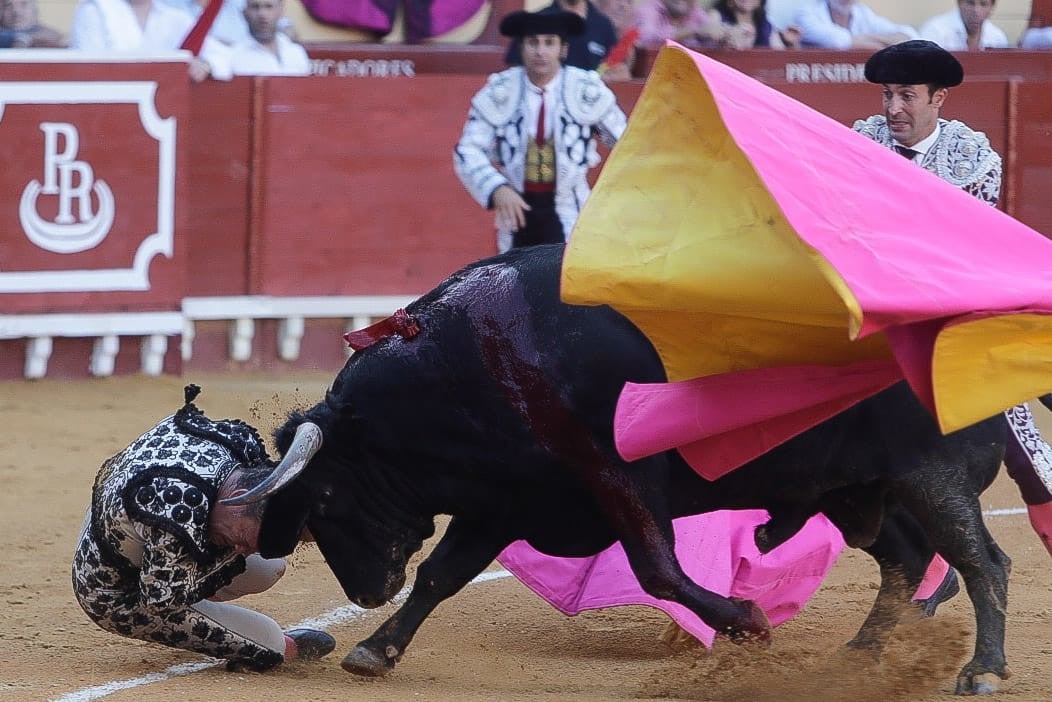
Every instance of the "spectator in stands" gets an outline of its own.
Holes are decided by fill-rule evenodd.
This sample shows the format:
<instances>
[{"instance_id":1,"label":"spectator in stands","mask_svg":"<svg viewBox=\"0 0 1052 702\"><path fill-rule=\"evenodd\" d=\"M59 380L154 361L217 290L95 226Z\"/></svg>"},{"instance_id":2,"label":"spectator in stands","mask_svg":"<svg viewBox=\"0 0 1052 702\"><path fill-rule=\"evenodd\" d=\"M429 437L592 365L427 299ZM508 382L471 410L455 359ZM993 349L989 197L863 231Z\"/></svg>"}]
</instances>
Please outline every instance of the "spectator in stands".
<instances>
[{"instance_id":1,"label":"spectator in stands","mask_svg":"<svg viewBox=\"0 0 1052 702\"><path fill-rule=\"evenodd\" d=\"M244 17L245 0L223 0L222 5L209 31L209 36L229 46L233 45L250 38L248 27ZM164 4L172 6L197 18L209 0L159 0Z\"/></svg>"},{"instance_id":2,"label":"spectator in stands","mask_svg":"<svg viewBox=\"0 0 1052 702\"><path fill-rule=\"evenodd\" d=\"M909 25L899 24L878 15L867 6L854 0L810 0L797 11L794 24L801 29L803 46L833 49L878 49L907 40L919 38L917 31Z\"/></svg>"},{"instance_id":3,"label":"spectator in stands","mask_svg":"<svg viewBox=\"0 0 1052 702\"><path fill-rule=\"evenodd\" d=\"M57 30L39 23L39 12L36 0L0 0L0 48L63 48L67 45L64 35Z\"/></svg>"},{"instance_id":4,"label":"spectator in stands","mask_svg":"<svg viewBox=\"0 0 1052 702\"><path fill-rule=\"evenodd\" d=\"M636 24L640 31L639 44L643 46L655 47L672 40L691 48L707 48L740 45L751 43L753 39L746 26L725 25L716 11L703 9L693 0L642 0L636 7Z\"/></svg>"},{"instance_id":5,"label":"spectator in stands","mask_svg":"<svg viewBox=\"0 0 1052 702\"><path fill-rule=\"evenodd\" d=\"M579 15L584 21L584 33L569 38L569 48L564 65L590 70L597 70L619 38L611 20L589 0L556 0L551 4L538 12L554 12L567 11ZM522 65L520 41L512 41L506 54L506 63L511 66Z\"/></svg>"},{"instance_id":6,"label":"spectator in stands","mask_svg":"<svg viewBox=\"0 0 1052 702\"><path fill-rule=\"evenodd\" d=\"M278 27L284 12L284 0L247 0L244 14L251 36L233 47L230 59L232 72L236 75L309 75L311 63L304 47L288 38Z\"/></svg>"},{"instance_id":7,"label":"spectator in stands","mask_svg":"<svg viewBox=\"0 0 1052 702\"><path fill-rule=\"evenodd\" d=\"M70 45L73 49L96 52L168 52L178 50L186 36L196 23L190 14L153 0L80 0L74 13L71 31ZM218 41L206 37L201 54L190 59L189 74L194 83L210 77L225 80L230 78L228 49Z\"/></svg>"},{"instance_id":8,"label":"spectator in stands","mask_svg":"<svg viewBox=\"0 0 1052 702\"><path fill-rule=\"evenodd\" d=\"M1026 49L1052 49L1052 0L1033 0L1028 28L1023 34L1020 40L1020 47Z\"/></svg>"},{"instance_id":9,"label":"spectator in stands","mask_svg":"<svg viewBox=\"0 0 1052 702\"><path fill-rule=\"evenodd\" d=\"M244 15L246 0L222 0L222 5L209 31L209 36L222 43L231 46L247 40L251 37ZM159 0L197 18L210 0ZM278 29L294 41L298 41L298 34L295 26L290 18L284 16L279 20Z\"/></svg>"},{"instance_id":10,"label":"spectator in stands","mask_svg":"<svg viewBox=\"0 0 1052 702\"><path fill-rule=\"evenodd\" d=\"M1006 34L989 20L996 0L957 0L957 8L931 18L920 28L920 36L937 44L948 51L978 50L990 48L1007 48L1008 42Z\"/></svg>"},{"instance_id":11,"label":"spectator in stands","mask_svg":"<svg viewBox=\"0 0 1052 702\"><path fill-rule=\"evenodd\" d=\"M575 13L549 10L535 13L520 11L507 14L500 23L500 32L520 43L524 64L490 75L484 88L474 95L461 138L452 153L455 172L471 196L482 206L495 211L498 249L548 243L563 243L568 237L590 190L587 178L589 169L598 164L597 137L610 147L619 139L628 122L613 93L596 72L562 65L569 49L568 38L585 32L585 20Z\"/></svg>"},{"instance_id":12,"label":"spectator in stands","mask_svg":"<svg viewBox=\"0 0 1052 702\"><path fill-rule=\"evenodd\" d=\"M717 0L713 7L725 25L742 27L744 31L737 34L728 43L728 48L745 49L757 47L766 48L799 48L801 35L799 29L792 25L780 31L774 28L767 15L766 0Z\"/></svg>"},{"instance_id":13,"label":"spectator in stands","mask_svg":"<svg viewBox=\"0 0 1052 702\"><path fill-rule=\"evenodd\" d=\"M611 48L605 59L597 69L605 81L610 82L627 80L631 78L636 56L636 46L639 36L639 31L635 24L634 3L630 0L597 0L597 8L610 19L614 26L618 39L617 43Z\"/></svg>"}]
</instances>

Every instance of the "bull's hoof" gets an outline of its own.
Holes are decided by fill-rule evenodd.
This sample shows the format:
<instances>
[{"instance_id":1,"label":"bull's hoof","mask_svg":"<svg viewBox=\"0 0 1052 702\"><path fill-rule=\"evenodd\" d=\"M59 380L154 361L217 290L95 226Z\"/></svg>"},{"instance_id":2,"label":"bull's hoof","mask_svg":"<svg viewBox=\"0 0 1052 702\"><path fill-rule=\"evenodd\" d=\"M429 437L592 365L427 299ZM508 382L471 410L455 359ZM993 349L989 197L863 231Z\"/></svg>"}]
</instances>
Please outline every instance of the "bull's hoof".
<instances>
[{"instance_id":1,"label":"bull's hoof","mask_svg":"<svg viewBox=\"0 0 1052 702\"><path fill-rule=\"evenodd\" d=\"M752 601L738 598L729 598L729 600L739 606L742 610L742 618L732 626L725 628L721 633L728 637L734 643L741 644L753 642L770 643L772 627L764 611Z\"/></svg>"},{"instance_id":2,"label":"bull's hoof","mask_svg":"<svg viewBox=\"0 0 1052 702\"><path fill-rule=\"evenodd\" d=\"M346 671L353 674L370 677L379 677L384 675L394 668L396 659L383 656L363 646L357 646L341 661L341 667Z\"/></svg>"},{"instance_id":3,"label":"bull's hoof","mask_svg":"<svg viewBox=\"0 0 1052 702\"><path fill-rule=\"evenodd\" d=\"M958 678L955 694L960 695L990 695L998 692L1002 678L993 672L974 675L966 673L962 673ZM1008 677L1007 670L1004 678Z\"/></svg>"},{"instance_id":4,"label":"bull's hoof","mask_svg":"<svg viewBox=\"0 0 1052 702\"><path fill-rule=\"evenodd\" d=\"M955 694L960 695L989 695L997 692L1000 684L1000 679L995 673L986 673L974 676L968 675L963 675L958 678Z\"/></svg>"}]
</instances>

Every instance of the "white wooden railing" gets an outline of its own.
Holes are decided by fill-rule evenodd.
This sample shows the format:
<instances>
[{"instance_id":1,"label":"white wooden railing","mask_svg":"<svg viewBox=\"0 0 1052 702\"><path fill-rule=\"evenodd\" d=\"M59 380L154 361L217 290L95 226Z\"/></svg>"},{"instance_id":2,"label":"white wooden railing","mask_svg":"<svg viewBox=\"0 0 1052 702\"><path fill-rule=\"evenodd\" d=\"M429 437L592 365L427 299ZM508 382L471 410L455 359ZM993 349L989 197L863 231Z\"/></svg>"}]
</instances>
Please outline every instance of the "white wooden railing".
<instances>
[{"instance_id":1,"label":"white wooden railing","mask_svg":"<svg viewBox=\"0 0 1052 702\"><path fill-rule=\"evenodd\" d=\"M89 337L95 339L88 369L93 376L112 376L122 337L140 337L140 371L147 375L159 375L162 371L170 337L181 336L181 351L184 362L192 359L196 321L228 320L228 356L232 361L248 361L252 356L258 319L277 319L277 346L279 357L285 361L295 361L300 355L300 344L307 320L312 318L347 319L346 330L360 329L410 303L416 296L391 296L322 296L286 297L254 296L185 298L179 312L66 313L53 314L0 315L0 339L26 339L24 377L30 379L45 378L56 338Z\"/></svg>"}]
</instances>

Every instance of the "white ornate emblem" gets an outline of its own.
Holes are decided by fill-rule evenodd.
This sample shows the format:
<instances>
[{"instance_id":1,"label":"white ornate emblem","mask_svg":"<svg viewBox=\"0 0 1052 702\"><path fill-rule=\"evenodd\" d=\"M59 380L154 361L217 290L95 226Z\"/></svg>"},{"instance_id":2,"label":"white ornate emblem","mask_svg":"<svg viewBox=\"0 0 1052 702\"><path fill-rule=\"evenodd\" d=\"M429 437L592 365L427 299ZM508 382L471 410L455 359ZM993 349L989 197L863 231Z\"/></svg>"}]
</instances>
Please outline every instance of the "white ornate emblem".
<instances>
[{"instance_id":1,"label":"white ornate emblem","mask_svg":"<svg viewBox=\"0 0 1052 702\"><path fill-rule=\"evenodd\" d=\"M104 82L0 82L0 126L8 105L38 105L49 114L60 114L65 120L40 120L40 128L44 133L43 182L33 179L23 188L18 216L28 239L41 249L58 254L74 254L98 247L111 231L119 197L107 181L96 179L93 166L78 157L81 135L75 124L78 105L131 105L137 112L139 125L156 145L157 174L156 227L131 235L139 237L132 259L125 264L78 270L5 270L5 262L0 259L0 293L135 290L149 290L149 264L157 253L171 258L174 252L174 220L176 121L174 117L161 118L155 107L156 81ZM43 197L57 197L57 214L51 222L40 216L37 206ZM92 194L97 204L92 208Z\"/></svg>"},{"instance_id":2,"label":"white ornate emblem","mask_svg":"<svg viewBox=\"0 0 1052 702\"><path fill-rule=\"evenodd\" d=\"M73 124L58 122L42 122L39 127L44 134L44 182L33 179L24 188L19 207L19 216L25 234L34 244L48 251L64 254L81 252L96 247L109 233L115 215L115 203L112 191L104 180L95 180L93 168L89 163L75 159L79 149L79 132ZM46 221L38 215L37 200L41 195L58 197L58 212L53 222ZM91 192L98 199L98 211L92 214ZM72 212L74 199L78 202L78 216L74 217Z\"/></svg>"}]
</instances>

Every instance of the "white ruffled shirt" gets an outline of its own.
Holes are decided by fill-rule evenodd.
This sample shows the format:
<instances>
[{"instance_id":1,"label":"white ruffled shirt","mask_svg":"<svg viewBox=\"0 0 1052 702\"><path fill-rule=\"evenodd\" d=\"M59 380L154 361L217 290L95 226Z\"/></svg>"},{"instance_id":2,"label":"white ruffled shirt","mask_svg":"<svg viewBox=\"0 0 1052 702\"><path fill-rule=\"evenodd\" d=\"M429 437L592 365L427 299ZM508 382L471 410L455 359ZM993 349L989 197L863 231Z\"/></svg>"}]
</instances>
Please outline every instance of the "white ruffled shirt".
<instances>
[{"instance_id":1,"label":"white ruffled shirt","mask_svg":"<svg viewBox=\"0 0 1052 702\"><path fill-rule=\"evenodd\" d=\"M948 51L959 51L968 49L967 40L967 30L958 8L931 18L920 28L921 38L932 41ZM1006 34L988 19L983 24L980 31L980 49L1008 47L1008 40Z\"/></svg>"}]
</instances>

